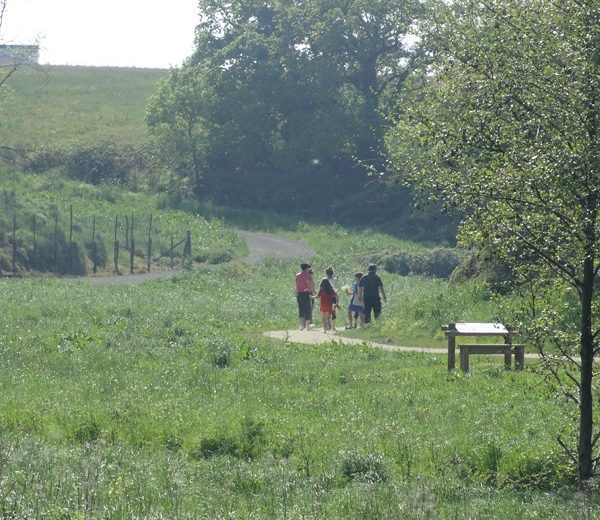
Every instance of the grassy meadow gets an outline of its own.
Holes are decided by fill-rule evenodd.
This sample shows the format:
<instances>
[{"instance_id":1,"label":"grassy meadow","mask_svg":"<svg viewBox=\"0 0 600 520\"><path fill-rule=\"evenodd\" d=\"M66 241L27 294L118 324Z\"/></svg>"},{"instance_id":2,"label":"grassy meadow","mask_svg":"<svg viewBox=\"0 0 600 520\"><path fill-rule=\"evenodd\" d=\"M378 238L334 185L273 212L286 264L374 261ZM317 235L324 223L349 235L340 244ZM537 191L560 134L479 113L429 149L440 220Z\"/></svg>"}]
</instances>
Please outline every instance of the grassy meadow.
<instances>
[{"instance_id":1,"label":"grassy meadow","mask_svg":"<svg viewBox=\"0 0 600 520\"><path fill-rule=\"evenodd\" d=\"M445 356L387 352L332 343L314 347L262 339L261 331L296 326L293 278L297 262L273 260L252 267L236 261L218 266L204 265L178 274L172 279L127 286L91 285L84 281L44 278L0 281L1 376L0 510L9 517L104 518L592 518L600 509L593 495L584 499L573 495L573 469L555 441L556 434L570 435L565 409L551 397L531 366L525 372L505 372L500 359L477 359L471 376L447 374ZM483 289L468 285L452 288L440 281L382 273L391 299L374 329L355 333L432 345L442 344L438 326L454 319L489 319L497 309ZM290 236L302 237L319 252L325 240L331 247L311 260L317 270L330 263L338 267L338 277L344 278L379 239L393 243L393 239L370 234L352 235L337 227L308 229L302 224ZM346 254L351 243L356 256Z\"/></svg>"},{"instance_id":2,"label":"grassy meadow","mask_svg":"<svg viewBox=\"0 0 600 520\"><path fill-rule=\"evenodd\" d=\"M297 327L293 279L300 260L267 260L254 266L242 262L248 251L232 225L268 231L307 242L317 253L311 260L318 278L332 264L341 286L350 282L354 273L387 252L420 250L427 247L372 231L353 232L336 225L315 225L289 218L192 203L177 210L167 207L164 196L129 192L111 185L94 186L64 178L55 170L42 175L24 174L12 165L0 168L0 266L7 264L13 214L25 224L34 212L48 235L58 214L63 234L71 205L76 219L76 241L85 247L94 215L109 259L103 274L110 274L114 217L136 214L142 241L148 214L153 213L156 250L163 250L171 236L190 228L196 261L170 278L125 285L47 276L0 280L0 514L1 518L80 519L434 519L588 519L600 517L599 494L576 495L575 469L555 439L573 440L573 410L548 390L538 366L528 358L524 372L504 371L501 356L475 358L471 375L447 372L445 355L390 352L332 342L317 347L265 339L263 331ZM146 140L142 117L145 103L164 71L52 67L45 71L23 70L11 79L12 94L3 111L1 134L9 146L58 147L87 140L111 139L123 144ZM503 316L518 302L494 295L478 280L452 286L445 280L381 273L389 300L380 319L370 329L350 331L353 337L403 345L444 347L441 325L455 321L489 321ZM31 228L20 225L17 243L30 243Z\"/></svg>"},{"instance_id":3,"label":"grassy meadow","mask_svg":"<svg viewBox=\"0 0 600 520\"><path fill-rule=\"evenodd\" d=\"M147 140L144 119L145 106L148 98L154 93L157 81L167 73L161 69L133 69L98 67L41 66L33 68L21 68L8 81L9 92L3 104L0 120L0 131L4 145L27 149L61 147L87 142L108 140L126 144L138 144Z\"/></svg>"}]
</instances>

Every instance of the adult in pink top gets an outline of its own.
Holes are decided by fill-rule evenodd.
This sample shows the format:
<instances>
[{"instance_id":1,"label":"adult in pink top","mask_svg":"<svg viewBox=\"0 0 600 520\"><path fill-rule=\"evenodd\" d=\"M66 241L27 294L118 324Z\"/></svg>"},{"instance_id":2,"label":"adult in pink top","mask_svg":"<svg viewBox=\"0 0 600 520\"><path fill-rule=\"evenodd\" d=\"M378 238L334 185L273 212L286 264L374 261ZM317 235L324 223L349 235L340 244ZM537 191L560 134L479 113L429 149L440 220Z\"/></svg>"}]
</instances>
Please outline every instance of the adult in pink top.
<instances>
[{"instance_id":1,"label":"adult in pink top","mask_svg":"<svg viewBox=\"0 0 600 520\"><path fill-rule=\"evenodd\" d=\"M300 331L306 329L312 319L312 314L311 297L314 292L314 283L312 275L309 271L310 267L310 264L302 263L300 272L296 274L296 289L299 312Z\"/></svg>"}]
</instances>

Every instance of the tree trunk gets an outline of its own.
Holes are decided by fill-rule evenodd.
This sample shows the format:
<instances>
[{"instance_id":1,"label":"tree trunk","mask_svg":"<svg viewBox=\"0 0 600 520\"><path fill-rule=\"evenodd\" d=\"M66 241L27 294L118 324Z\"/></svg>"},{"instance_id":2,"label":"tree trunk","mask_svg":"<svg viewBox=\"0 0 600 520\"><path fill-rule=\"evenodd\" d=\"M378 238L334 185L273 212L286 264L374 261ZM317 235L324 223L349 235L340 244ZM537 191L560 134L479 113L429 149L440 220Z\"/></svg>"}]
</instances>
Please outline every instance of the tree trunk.
<instances>
[{"instance_id":1,"label":"tree trunk","mask_svg":"<svg viewBox=\"0 0 600 520\"><path fill-rule=\"evenodd\" d=\"M200 162L199 160L197 147L194 136L193 127L190 122L188 129L188 135L192 158L193 166L193 170L194 194L199 198L201 198L203 190L202 187L202 174Z\"/></svg>"},{"instance_id":2,"label":"tree trunk","mask_svg":"<svg viewBox=\"0 0 600 520\"><path fill-rule=\"evenodd\" d=\"M580 417L578 451L578 485L580 490L584 491L587 483L593 474L593 446L592 442L593 430L593 397L592 388L593 374L594 344L592 328L592 312L594 277L594 260L591 254L584 259L581 299L581 318L580 351L581 366L580 373Z\"/></svg>"},{"instance_id":3,"label":"tree trunk","mask_svg":"<svg viewBox=\"0 0 600 520\"><path fill-rule=\"evenodd\" d=\"M356 145L357 157L364 165L369 166L381 171L383 164L381 151L384 135L383 121L380 112L378 90L377 66L376 55L364 60L360 65L359 73L353 78L352 82L362 95L364 103L361 113L362 124Z\"/></svg>"}]
</instances>

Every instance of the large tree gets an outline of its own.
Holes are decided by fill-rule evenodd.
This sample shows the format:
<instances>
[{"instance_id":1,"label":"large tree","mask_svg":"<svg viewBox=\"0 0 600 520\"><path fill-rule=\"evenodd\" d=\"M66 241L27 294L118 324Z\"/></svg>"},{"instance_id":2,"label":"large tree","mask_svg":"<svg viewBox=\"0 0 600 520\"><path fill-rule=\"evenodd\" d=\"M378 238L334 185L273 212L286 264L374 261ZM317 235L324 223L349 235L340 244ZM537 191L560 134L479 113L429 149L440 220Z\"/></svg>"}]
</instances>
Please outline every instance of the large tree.
<instances>
[{"instance_id":1,"label":"large tree","mask_svg":"<svg viewBox=\"0 0 600 520\"><path fill-rule=\"evenodd\" d=\"M156 137L162 149L161 159L181 178L189 180L196 195L201 198L204 190L204 178L205 158L208 141L213 94L206 81L205 76L192 67L187 67L182 69L174 69L159 82L157 91L149 100L146 113L146 123L151 134Z\"/></svg>"},{"instance_id":2,"label":"large tree","mask_svg":"<svg viewBox=\"0 0 600 520\"><path fill-rule=\"evenodd\" d=\"M368 165L379 157L384 129L381 113L387 94L394 91L404 79L410 54L405 40L417 11L418 0L234 0L230 2L199 0L201 18L196 33L196 50L183 67L204 76L203 82L212 89L209 147L206 151L206 161L215 168L225 170L278 169L282 171L298 170L315 163L326 169L342 169L358 161ZM161 109L155 104L150 111Z\"/></svg>"},{"instance_id":3,"label":"large tree","mask_svg":"<svg viewBox=\"0 0 600 520\"><path fill-rule=\"evenodd\" d=\"M432 61L411 79L414 90L404 99L402 119L387 138L394 162L408 182L441 197L447 205L464 211L463 238L476 245L493 247L498 253L512 260L533 286L536 299L535 313L522 326L536 337L548 370L567 398L577 404L576 450L570 450L566 441L560 440L578 467L579 486L583 490L595 471L598 433L594 431L594 361L600 345L600 307L597 296L600 250L600 6L596 0L456 0L452 2L431 0L428 21L421 26L423 43ZM548 305L559 300L560 308Z\"/></svg>"}]
</instances>

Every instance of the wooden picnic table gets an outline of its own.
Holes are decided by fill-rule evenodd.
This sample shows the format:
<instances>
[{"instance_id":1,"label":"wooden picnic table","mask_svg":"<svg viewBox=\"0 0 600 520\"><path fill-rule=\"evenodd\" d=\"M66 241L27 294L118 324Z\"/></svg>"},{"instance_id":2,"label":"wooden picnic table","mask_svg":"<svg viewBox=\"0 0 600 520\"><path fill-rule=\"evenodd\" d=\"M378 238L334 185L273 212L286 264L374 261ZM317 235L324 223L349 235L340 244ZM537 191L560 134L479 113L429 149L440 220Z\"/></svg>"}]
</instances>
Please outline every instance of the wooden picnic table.
<instances>
[{"instance_id":1,"label":"wooden picnic table","mask_svg":"<svg viewBox=\"0 0 600 520\"><path fill-rule=\"evenodd\" d=\"M505 362L510 368L511 362L511 355L513 348L513 338L519 335L517 331L508 328L501 323L462 322L464 323L451 323L443 327L448 343L448 371L455 369L456 355L456 338L459 336L482 337L500 337L504 340L503 344L474 344L461 346L461 368L464 372L469 370L468 357L470 353L478 354L485 353L503 353L505 356ZM522 368L523 358L523 346L519 345L518 351L515 351L515 359L517 368Z\"/></svg>"}]
</instances>

